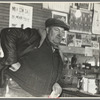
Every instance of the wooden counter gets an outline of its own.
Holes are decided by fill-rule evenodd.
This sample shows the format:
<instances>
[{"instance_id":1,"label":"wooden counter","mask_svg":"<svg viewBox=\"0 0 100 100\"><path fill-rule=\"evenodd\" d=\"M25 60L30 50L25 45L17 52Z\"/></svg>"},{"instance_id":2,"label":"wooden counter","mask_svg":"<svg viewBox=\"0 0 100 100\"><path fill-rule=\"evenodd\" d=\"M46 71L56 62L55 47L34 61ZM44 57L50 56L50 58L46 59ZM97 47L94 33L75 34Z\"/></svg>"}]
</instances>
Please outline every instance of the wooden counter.
<instances>
[{"instance_id":1,"label":"wooden counter","mask_svg":"<svg viewBox=\"0 0 100 100\"><path fill-rule=\"evenodd\" d=\"M85 92L81 90L79 90L76 88L63 88L62 98L63 97L100 97L100 94L94 94Z\"/></svg>"},{"instance_id":2,"label":"wooden counter","mask_svg":"<svg viewBox=\"0 0 100 100\"><path fill-rule=\"evenodd\" d=\"M96 81L96 83L98 87L98 91L100 92L100 68L96 69L92 68L90 69L86 70L88 69L73 69L72 72L73 70L73 75L69 77L72 77L73 78L72 79L72 80L67 80L71 78L69 78L68 77L67 73L69 72L66 72L65 76L63 80L64 80L63 83L63 90L62 97L100 97L100 93L98 94L94 94L82 91L82 86L79 91L79 89L77 89L77 83L78 85L80 78L81 80L83 76L84 77L90 79L95 79ZM75 73L76 72L78 73Z\"/></svg>"}]
</instances>

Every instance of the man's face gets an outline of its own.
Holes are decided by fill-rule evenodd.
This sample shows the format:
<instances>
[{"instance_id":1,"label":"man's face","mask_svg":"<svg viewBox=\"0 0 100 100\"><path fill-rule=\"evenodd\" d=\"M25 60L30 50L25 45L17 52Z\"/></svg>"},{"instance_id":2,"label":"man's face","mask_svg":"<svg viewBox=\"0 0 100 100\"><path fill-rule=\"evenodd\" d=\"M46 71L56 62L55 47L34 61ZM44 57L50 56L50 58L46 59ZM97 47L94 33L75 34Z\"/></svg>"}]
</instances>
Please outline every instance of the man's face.
<instances>
[{"instance_id":1,"label":"man's face","mask_svg":"<svg viewBox=\"0 0 100 100\"><path fill-rule=\"evenodd\" d=\"M49 27L48 30L48 38L50 42L54 45L59 45L61 41L63 36L64 36L65 33L64 28L53 26L54 27Z\"/></svg>"}]
</instances>

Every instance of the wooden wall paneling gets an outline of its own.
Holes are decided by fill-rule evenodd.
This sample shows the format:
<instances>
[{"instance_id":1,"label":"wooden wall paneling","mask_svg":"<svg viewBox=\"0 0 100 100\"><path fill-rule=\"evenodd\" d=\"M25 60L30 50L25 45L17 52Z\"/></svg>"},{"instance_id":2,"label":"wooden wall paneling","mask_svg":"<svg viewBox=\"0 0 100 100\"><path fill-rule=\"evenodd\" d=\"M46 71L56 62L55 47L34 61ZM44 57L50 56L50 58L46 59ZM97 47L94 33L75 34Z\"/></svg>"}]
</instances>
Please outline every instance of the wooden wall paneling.
<instances>
[{"instance_id":1,"label":"wooden wall paneling","mask_svg":"<svg viewBox=\"0 0 100 100\"><path fill-rule=\"evenodd\" d=\"M0 3L0 30L3 28L8 27L9 23L9 10L10 4L8 3Z\"/></svg>"},{"instance_id":2,"label":"wooden wall paneling","mask_svg":"<svg viewBox=\"0 0 100 100\"><path fill-rule=\"evenodd\" d=\"M33 16L32 23L32 27L37 28L45 28L44 23L45 25L45 20L52 16L51 13L51 11L46 9L43 9L42 7L42 3L17 3L19 4L33 7ZM10 7L10 3L0 3L0 30L3 28L9 27L9 17Z\"/></svg>"}]
</instances>

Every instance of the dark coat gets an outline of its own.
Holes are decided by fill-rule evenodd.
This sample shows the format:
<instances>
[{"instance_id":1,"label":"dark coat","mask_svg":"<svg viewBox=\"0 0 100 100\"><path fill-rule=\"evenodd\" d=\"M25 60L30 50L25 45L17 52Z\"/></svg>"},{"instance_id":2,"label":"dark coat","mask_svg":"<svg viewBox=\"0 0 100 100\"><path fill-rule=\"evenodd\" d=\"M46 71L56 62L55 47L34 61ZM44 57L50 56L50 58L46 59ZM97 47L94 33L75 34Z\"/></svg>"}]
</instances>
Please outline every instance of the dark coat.
<instances>
[{"instance_id":1,"label":"dark coat","mask_svg":"<svg viewBox=\"0 0 100 100\"><path fill-rule=\"evenodd\" d=\"M1 30L1 35L0 33L1 37L1 45L4 53L4 57L2 61L3 64L6 65L10 65L14 63L18 62L19 59L24 55L32 50L33 50L34 46L38 46L39 44L39 42L41 38L38 31L39 30L33 29L28 28L24 30L20 28L6 28Z\"/></svg>"},{"instance_id":2,"label":"dark coat","mask_svg":"<svg viewBox=\"0 0 100 100\"><path fill-rule=\"evenodd\" d=\"M7 71L7 74L11 77L25 90L34 96L41 96L50 94L51 90L52 90L52 86L55 82L59 81L59 78L61 74L63 66L63 64L60 56L59 53L53 53L51 46L47 38L44 41L40 48L38 48L39 43L40 41L40 37L37 32L39 32L35 30L35 32L32 38L32 36L27 38L26 36L23 41L23 39L20 40L18 37L20 36L18 35L24 32L20 29L21 32L17 34L16 32L16 35L17 38L13 38L13 35L15 36L15 34L14 33L10 33L13 34L10 40L9 39L9 38L6 34L8 34L9 33L5 33L5 36L7 37L6 40L7 41L11 41L9 45L8 43L6 44L10 46L14 45L14 50L13 47L10 47L10 50L5 44L7 43L2 44L6 46L6 49L10 51L11 52L14 52L12 56L12 53L11 54L10 62L11 65L12 61L15 62L19 61L21 64L21 66L19 70L15 72L13 72L10 70ZM29 45L30 39L33 39L30 44L32 45ZM18 57L16 57L15 50L17 53ZM9 29L12 30L17 30L15 29ZM15 48L16 45L17 51ZM5 56L7 55L6 51L5 50L6 55ZM20 46L23 45L24 47ZM27 49L28 47L30 49ZM2 37L4 38L3 35ZM24 49L25 47L26 49ZM13 40L15 41L12 41ZM3 49L4 51L4 48Z\"/></svg>"}]
</instances>

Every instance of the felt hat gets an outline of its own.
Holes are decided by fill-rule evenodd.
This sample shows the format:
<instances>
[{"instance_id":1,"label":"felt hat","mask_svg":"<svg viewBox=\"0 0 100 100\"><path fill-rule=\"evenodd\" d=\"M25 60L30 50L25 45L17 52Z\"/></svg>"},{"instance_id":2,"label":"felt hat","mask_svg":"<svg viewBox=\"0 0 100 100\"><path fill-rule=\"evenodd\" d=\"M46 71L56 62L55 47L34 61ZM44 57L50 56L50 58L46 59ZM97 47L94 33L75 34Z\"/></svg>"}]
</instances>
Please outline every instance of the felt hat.
<instances>
[{"instance_id":1,"label":"felt hat","mask_svg":"<svg viewBox=\"0 0 100 100\"><path fill-rule=\"evenodd\" d=\"M45 27L56 26L64 28L65 30L69 30L69 25L68 25L64 22L61 20L54 18L50 18L48 19L47 19L45 23Z\"/></svg>"}]
</instances>

